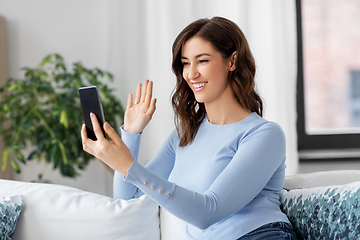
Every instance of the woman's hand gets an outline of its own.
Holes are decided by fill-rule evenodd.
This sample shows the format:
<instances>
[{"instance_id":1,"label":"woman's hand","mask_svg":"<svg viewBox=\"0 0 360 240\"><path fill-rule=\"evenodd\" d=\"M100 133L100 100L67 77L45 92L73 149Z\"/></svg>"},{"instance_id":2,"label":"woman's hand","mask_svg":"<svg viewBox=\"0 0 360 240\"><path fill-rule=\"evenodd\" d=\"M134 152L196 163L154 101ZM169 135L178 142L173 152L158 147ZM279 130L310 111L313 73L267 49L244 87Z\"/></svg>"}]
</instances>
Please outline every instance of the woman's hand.
<instances>
[{"instance_id":1,"label":"woman's hand","mask_svg":"<svg viewBox=\"0 0 360 240\"><path fill-rule=\"evenodd\" d=\"M141 83L138 84L136 92L135 101L133 105L133 95L129 93L124 119L124 130L128 132L138 134L142 132L151 119L156 107L155 108L156 103L156 99L152 99L152 94L153 82L146 80L143 87Z\"/></svg>"},{"instance_id":2,"label":"woman's hand","mask_svg":"<svg viewBox=\"0 0 360 240\"><path fill-rule=\"evenodd\" d=\"M105 138L100 127L100 125L94 113L90 114L92 125L97 139L98 140L94 141L88 138L85 124L83 124L81 131L82 142L83 146L83 150L94 156L106 164L113 169L119 172L124 176L127 176L127 171L130 167L134 160L129 150L122 140L112 127L106 122L104 124L104 129L107 134L112 140L111 142Z\"/></svg>"}]
</instances>

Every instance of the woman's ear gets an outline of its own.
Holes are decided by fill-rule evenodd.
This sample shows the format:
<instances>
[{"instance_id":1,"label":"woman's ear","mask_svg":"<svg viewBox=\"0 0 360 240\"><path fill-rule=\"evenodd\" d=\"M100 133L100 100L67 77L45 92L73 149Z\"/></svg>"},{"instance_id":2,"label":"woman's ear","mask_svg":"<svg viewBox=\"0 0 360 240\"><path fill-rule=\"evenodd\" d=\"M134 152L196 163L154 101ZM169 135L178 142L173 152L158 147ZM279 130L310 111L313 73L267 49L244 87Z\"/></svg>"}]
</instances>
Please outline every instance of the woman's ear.
<instances>
[{"instance_id":1,"label":"woman's ear","mask_svg":"<svg viewBox=\"0 0 360 240\"><path fill-rule=\"evenodd\" d=\"M236 68L236 63L237 53L235 50L230 57L230 71L234 71Z\"/></svg>"}]
</instances>

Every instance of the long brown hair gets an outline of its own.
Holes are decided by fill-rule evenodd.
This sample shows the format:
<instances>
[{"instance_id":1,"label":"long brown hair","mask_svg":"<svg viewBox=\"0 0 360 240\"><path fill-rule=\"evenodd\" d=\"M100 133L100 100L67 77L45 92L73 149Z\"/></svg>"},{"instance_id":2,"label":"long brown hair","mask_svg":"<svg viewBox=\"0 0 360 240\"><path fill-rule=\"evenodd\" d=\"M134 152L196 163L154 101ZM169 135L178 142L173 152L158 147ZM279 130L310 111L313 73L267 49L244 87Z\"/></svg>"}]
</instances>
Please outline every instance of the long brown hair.
<instances>
[{"instance_id":1,"label":"long brown hair","mask_svg":"<svg viewBox=\"0 0 360 240\"><path fill-rule=\"evenodd\" d=\"M229 58L236 50L236 58L235 62L236 70L229 72L228 81L235 96L241 106L262 116L263 106L262 100L256 91L254 78L256 69L255 62L247 41L241 29L233 22L227 19L220 17L214 17L211 19L200 19L190 24L178 35L173 44L172 49L173 58L172 67L174 74L176 75L177 81L172 98L172 103L175 113L175 122L180 141L179 146L183 147L191 143L195 137L199 127L206 115L205 104L197 102L193 93L183 77L183 65L181 61L182 48L187 40L196 35L201 38L210 42L223 58Z\"/></svg>"}]
</instances>

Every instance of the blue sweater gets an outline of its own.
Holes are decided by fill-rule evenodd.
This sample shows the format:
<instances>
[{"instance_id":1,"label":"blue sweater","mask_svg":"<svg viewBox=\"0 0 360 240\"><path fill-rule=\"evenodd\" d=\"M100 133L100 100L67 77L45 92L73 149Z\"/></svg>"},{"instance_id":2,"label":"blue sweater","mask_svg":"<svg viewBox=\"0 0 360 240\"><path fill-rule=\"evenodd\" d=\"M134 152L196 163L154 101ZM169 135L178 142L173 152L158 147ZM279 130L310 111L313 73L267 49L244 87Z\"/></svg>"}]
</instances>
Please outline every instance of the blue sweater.
<instances>
[{"instance_id":1,"label":"blue sweater","mask_svg":"<svg viewBox=\"0 0 360 240\"><path fill-rule=\"evenodd\" d=\"M283 131L279 125L262 118L255 113L251 113L247 118L235 123L224 125L213 125L205 118L199 129L193 142L185 147L179 147L179 139L176 131L173 131L154 158L144 167L135 160L129 169L125 179L120 173L115 172L114 183L114 197L124 199L136 198L144 194L148 195L161 206L174 215L188 223L187 228L189 238L200 239L235 239L267 223L280 221L289 222L286 216L280 209L280 194L283 188L285 173L285 139ZM137 160L140 141L140 134L131 134L122 130L122 138L132 153L133 157Z\"/></svg>"}]
</instances>

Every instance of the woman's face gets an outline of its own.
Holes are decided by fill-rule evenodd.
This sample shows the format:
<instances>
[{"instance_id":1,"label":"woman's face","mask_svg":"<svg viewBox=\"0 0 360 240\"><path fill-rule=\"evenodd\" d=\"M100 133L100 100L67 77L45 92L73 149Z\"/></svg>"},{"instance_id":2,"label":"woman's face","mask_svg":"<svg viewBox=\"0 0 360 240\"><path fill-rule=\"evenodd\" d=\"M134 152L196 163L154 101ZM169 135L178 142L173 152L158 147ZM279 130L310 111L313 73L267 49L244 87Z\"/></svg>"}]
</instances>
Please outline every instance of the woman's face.
<instances>
[{"instance_id":1,"label":"woman's face","mask_svg":"<svg viewBox=\"0 0 360 240\"><path fill-rule=\"evenodd\" d=\"M216 101L220 101L226 98L226 95L231 92L230 86L228 84L228 79L229 71L233 71L235 67L233 63L232 58L224 59L220 53L215 49L211 43L197 36L195 36L186 41L182 49L182 53L181 57L183 65L183 77L186 81L194 93L196 100L201 103L207 104Z\"/></svg>"}]
</instances>

